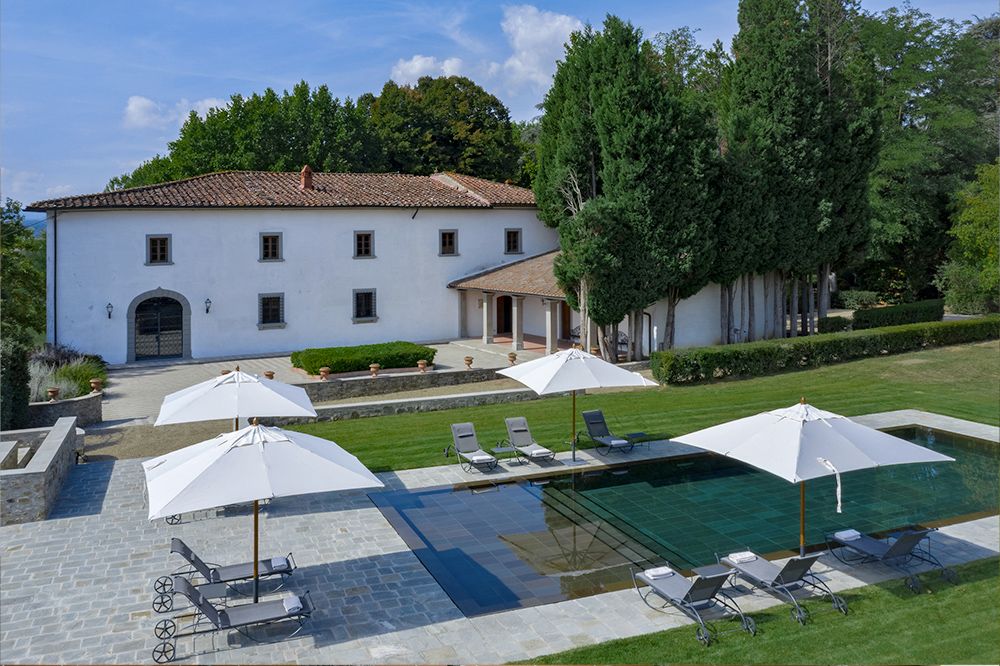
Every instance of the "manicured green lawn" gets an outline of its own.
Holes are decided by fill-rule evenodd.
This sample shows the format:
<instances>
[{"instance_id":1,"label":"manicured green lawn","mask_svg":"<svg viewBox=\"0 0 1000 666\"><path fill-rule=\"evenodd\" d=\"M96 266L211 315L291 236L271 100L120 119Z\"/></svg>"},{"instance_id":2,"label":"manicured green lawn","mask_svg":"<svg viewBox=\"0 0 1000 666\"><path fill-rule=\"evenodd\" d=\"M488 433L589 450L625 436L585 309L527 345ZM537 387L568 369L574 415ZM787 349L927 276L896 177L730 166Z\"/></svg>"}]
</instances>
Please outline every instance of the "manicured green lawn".
<instances>
[{"instance_id":1,"label":"manicured green lawn","mask_svg":"<svg viewBox=\"0 0 1000 666\"><path fill-rule=\"evenodd\" d=\"M784 604L753 615L759 630L754 638L742 632L726 634L706 649L697 642L691 625L627 639L616 640L534 659L527 663L560 664L712 663L781 664L885 664L1000 663L1000 606L997 602L1000 585L997 558L991 558L955 568L960 578L957 587L939 580L935 574L924 574L922 578L934 592L915 595L906 589L901 579L843 592L851 611L847 617L831 612L817 612L822 606L812 603L813 620L803 628L792 622Z\"/></svg>"},{"instance_id":2,"label":"manicured green lawn","mask_svg":"<svg viewBox=\"0 0 1000 666\"><path fill-rule=\"evenodd\" d=\"M668 386L655 389L604 392L578 397L578 411L602 408L612 429L619 432L641 431L675 436L731 419L793 404L803 395L813 405L849 416L859 414L909 408L924 410L995 425L1000 423L1000 345L993 341L857 361L818 369L753 379L689 386ZM473 421L482 444L487 448L505 435L504 416L526 415L535 437L548 447L566 451L570 424L570 398L560 397L521 403L300 425L292 428L334 440L353 453L374 472L436 465L448 462L441 453L451 439L449 425L454 422Z\"/></svg>"}]
</instances>

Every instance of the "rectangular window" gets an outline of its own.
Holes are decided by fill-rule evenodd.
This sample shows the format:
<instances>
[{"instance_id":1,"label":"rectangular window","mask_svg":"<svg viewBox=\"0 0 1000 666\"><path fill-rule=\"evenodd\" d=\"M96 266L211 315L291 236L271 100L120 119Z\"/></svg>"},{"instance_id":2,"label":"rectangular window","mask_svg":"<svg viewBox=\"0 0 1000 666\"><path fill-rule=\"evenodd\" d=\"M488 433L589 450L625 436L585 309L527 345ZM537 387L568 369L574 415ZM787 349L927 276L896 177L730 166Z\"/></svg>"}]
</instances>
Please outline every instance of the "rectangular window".
<instances>
[{"instance_id":1,"label":"rectangular window","mask_svg":"<svg viewBox=\"0 0 1000 666\"><path fill-rule=\"evenodd\" d=\"M364 289L360 290L354 290L354 312L353 321L356 323L371 322L377 321L376 300L376 290L372 289Z\"/></svg>"},{"instance_id":2,"label":"rectangular window","mask_svg":"<svg viewBox=\"0 0 1000 666\"><path fill-rule=\"evenodd\" d=\"M147 256L146 261L147 265L166 264L172 263L171 260L170 235L149 235L147 238Z\"/></svg>"},{"instance_id":3,"label":"rectangular window","mask_svg":"<svg viewBox=\"0 0 1000 666\"><path fill-rule=\"evenodd\" d=\"M281 245L282 237L280 233L262 233L260 236L260 261L282 261L282 249Z\"/></svg>"},{"instance_id":4,"label":"rectangular window","mask_svg":"<svg viewBox=\"0 0 1000 666\"><path fill-rule=\"evenodd\" d=\"M374 233L371 231L355 231L355 258L369 258L374 257L373 244L373 237Z\"/></svg>"},{"instance_id":5,"label":"rectangular window","mask_svg":"<svg viewBox=\"0 0 1000 666\"><path fill-rule=\"evenodd\" d=\"M258 329L275 328L282 328L285 326L284 313L284 298L282 293L273 293L269 294L259 294L259 320Z\"/></svg>"},{"instance_id":6,"label":"rectangular window","mask_svg":"<svg viewBox=\"0 0 1000 666\"><path fill-rule=\"evenodd\" d=\"M505 230L505 254L518 254L522 253L521 242L521 229L509 228Z\"/></svg>"},{"instance_id":7,"label":"rectangular window","mask_svg":"<svg viewBox=\"0 0 1000 666\"><path fill-rule=\"evenodd\" d=\"M457 249L457 230L440 230L440 238L439 255L444 256L453 256L458 254Z\"/></svg>"}]
</instances>

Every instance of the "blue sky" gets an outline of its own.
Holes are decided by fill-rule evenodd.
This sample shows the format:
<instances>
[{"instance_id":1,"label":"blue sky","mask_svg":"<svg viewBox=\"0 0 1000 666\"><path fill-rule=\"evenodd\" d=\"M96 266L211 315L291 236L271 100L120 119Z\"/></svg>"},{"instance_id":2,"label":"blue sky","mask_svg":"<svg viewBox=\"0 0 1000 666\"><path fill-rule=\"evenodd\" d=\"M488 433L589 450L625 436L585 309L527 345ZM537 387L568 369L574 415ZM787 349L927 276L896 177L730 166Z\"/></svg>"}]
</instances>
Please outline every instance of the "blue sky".
<instances>
[{"instance_id":1,"label":"blue sky","mask_svg":"<svg viewBox=\"0 0 1000 666\"><path fill-rule=\"evenodd\" d=\"M343 2L308 0L294 2L158 0L89 2L36 0L4 0L0 12L0 192L26 203L42 198L100 191L111 177L128 171L166 147L190 109L202 111L237 92L247 94L269 87L284 90L303 78L314 86L325 83L341 98L379 90L386 80L411 81L424 74L456 73L471 77L503 100L517 119L531 118L544 94L567 34L587 21L598 25L608 11L629 19L648 35L686 25L699 29L699 38L707 44L719 38L728 44L736 30L736 0L661 0L657 2L537 2L533 4L493 4L455 1ZM935 16L964 19L996 12L996 0L916 0L915 5ZM863 0L864 8L877 11L898 3L880 0Z\"/></svg>"}]
</instances>

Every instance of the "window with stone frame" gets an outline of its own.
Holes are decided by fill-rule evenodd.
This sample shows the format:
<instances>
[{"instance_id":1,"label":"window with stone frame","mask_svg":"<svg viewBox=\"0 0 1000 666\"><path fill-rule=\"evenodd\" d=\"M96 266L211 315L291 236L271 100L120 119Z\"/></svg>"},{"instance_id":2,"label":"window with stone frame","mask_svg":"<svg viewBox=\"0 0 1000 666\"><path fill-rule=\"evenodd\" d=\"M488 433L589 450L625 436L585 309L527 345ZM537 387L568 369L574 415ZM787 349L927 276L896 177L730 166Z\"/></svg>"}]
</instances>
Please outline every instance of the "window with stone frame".
<instances>
[{"instance_id":1,"label":"window with stone frame","mask_svg":"<svg viewBox=\"0 0 1000 666\"><path fill-rule=\"evenodd\" d=\"M170 236L165 235L155 236L147 236L147 264L167 264L171 263L170 247Z\"/></svg>"},{"instance_id":2,"label":"window with stone frame","mask_svg":"<svg viewBox=\"0 0 1000 666\"><path fill-rule=\"evenodd\" d=\"M521 241L522 231L520 228L509 228L505 230L505 254L518 254L522 253L522 245Z\"/></svg>"},{"instance_id":3,"label":"window with stone frame","mask_svg":"<svg viewBox=\"0 0 1000 666\"><path fill-rule=\"evenodd\" d=\"M355 249L354 258L369 258L374 257L373 239L374 233L371 231L355 231Z\"/></svg>"},{"instance_id":4,"label":"window with stone frame","mask_svg":"<svg viewBox=\"0 0 1000 666\"><path fill-rule=\"evenodd\" d=\"M354 303L354 312L353 321L356 323L377 321L376 298L376 289L359 289L353 291Z\"/></svg>"}]
</instances>

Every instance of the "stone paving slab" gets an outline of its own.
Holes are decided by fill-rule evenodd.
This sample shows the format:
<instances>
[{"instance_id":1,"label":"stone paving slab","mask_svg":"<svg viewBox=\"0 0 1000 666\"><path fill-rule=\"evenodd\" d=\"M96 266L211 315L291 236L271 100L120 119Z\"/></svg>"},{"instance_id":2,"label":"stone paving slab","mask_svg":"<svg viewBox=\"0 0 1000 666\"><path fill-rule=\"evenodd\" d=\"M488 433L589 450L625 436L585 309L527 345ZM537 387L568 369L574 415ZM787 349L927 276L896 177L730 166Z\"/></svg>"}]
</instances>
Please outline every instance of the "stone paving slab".
<instances>
[{"instance_id":1,"label":"stone paving slab","mask_svg":"<svg viewBox=\"0 0 1000 666\"><path fill-rule=\"evenodd\" d=\"M641 603L633 590L623 590L569 601L470 618L464 617L362 491L356 491L276 499L262 509L261 548L264 557L293 551L299 565L288 590L273 591L271 583L262 587L269 597L310 589L317 608L302 634L287 642L254 645L234 634L178 642L179 655L188 663L498 663L528 658L588 644L662 630L688 623L682 615L655 612ZM153 637L152 580L181 564L168 553L170 536L181 537L210 561L233 562L249 560L251 519L246 507L187 515L180 526L146 520L145 492L140 460L95 463L74 467L50 520L0 528L0 652L5 663L151 663L151 651L158 641ZM979 559L1000 553L1000 524L995 516L943 528L933 536L933 551L949 565ZM466 474L455 464L379 475L389 488L413 488L483 479L502 480L527 471L519 465L507 465L494 475ZM825 555L817 571L838 591L899 576L886 567L850 568ZM600 457L588 451L578 454L588 465L684 454L689 448L661 441L628 456ZM768 595L742 590L737 600L751 611L781 603ZM567 467L564 453L557 465Z\"/></svg>"}]
</instances>

